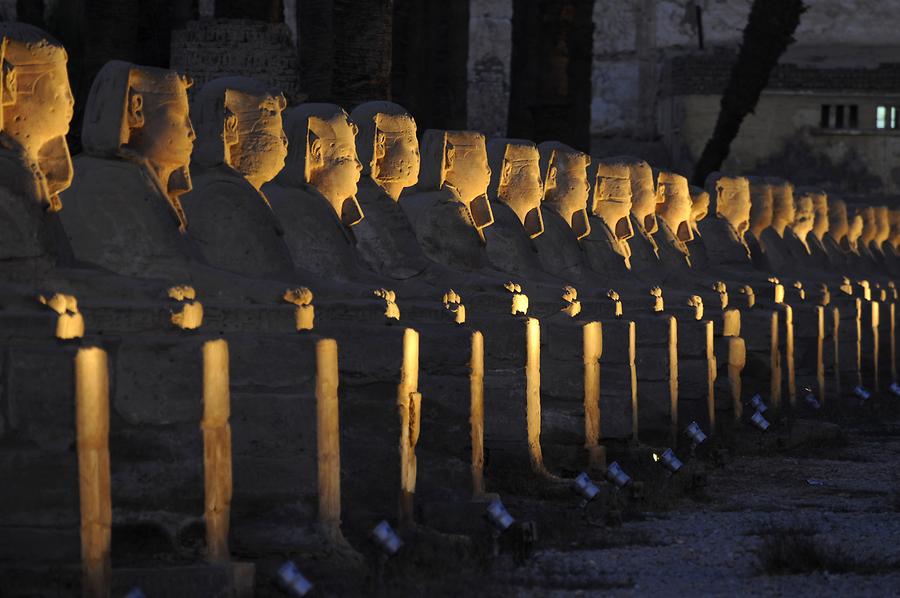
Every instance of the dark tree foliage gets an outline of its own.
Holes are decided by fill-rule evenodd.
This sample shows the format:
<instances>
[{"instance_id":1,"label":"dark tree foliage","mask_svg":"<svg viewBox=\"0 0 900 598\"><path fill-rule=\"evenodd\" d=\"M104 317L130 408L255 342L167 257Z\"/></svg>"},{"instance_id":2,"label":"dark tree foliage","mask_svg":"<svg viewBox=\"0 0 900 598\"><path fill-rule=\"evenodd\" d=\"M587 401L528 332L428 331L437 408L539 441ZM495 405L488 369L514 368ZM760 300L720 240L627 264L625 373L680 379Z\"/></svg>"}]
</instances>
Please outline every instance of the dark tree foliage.
<instances>
[{"instance_id":1,"label":"dark tree foliage","mask_svg":"<svg viewBox=\"0 0 900 598\"><path fill-rule=\"evenodd\" d=\"M766 86L771 72L786 49L794 40L793 35L806 8L802 0L754 0L743 35L743 39L737 59L732 68L729 80L721 100L721 108L713 133L695 166L692 182L698 185L703 185L707 176L720 168L729 153L731 144L736 137L744 118L754 110L761 93Z\"/></svg>"},{"instance_id":2,"label":"dark tree foliage","mask_svg":"<svg viewBox=\"0 0 900 598\"><path fill-rule=\"evenodd\" d=\"M283 13L284 9L282 0L215 0L215 16L219 18L237 18L266 21L275 23L283 21Z\"/></svg>"},{"instance_id":3,"label":"dark tree foliage","mask_svg":"<svg viewBox=\"0 0 900 598\"><path fill-rule=\"evenodd\" d=\"M508 132L511 137L520 137L536 141L557 140L583 151L589 151L590 135L591 72L593 45L593 0L514 0L510 95L508 122Z\"/></svg>"}]
</instances>

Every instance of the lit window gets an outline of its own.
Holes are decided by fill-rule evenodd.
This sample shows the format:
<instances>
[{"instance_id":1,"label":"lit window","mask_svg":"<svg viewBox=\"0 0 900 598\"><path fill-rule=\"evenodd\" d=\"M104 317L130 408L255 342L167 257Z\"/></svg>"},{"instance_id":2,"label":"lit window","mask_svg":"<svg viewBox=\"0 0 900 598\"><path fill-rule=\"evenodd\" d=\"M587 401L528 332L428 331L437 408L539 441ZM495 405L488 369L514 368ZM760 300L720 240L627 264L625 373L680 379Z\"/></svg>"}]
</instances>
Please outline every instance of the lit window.
<instances>
[{"instance_id":1,"label":"lit window","mask_svg":"<svg viewBox=\"0 0 900 598\"><path fill-rule=\"evenodd\" d=\"M898 106L876 106L876 129L886 129L895 130L900 128L900 122L898 122Z\"/></svg>"},{"instance_id":2,"label":"lit window","mask_svg":"<svg viewBox=\"0 0 900 598\"><path fill-rule=\"evenodd\" d=\"M886 128L886 119L887 107L883 106L877 106L876 111L876 129L882 129Z\"/></svg>"}]
</instances>

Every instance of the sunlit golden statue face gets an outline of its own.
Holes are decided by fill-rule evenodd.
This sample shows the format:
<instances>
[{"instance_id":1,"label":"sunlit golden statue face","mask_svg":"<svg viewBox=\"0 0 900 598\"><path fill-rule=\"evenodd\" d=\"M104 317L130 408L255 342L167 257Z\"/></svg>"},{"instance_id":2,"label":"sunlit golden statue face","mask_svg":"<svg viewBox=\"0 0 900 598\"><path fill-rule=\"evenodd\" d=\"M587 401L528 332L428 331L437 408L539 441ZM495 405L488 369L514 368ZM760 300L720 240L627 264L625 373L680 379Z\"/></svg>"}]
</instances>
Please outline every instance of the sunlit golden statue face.
<instances>
[{"instance_id":1,"label":"sunlit golden statue face","mask_svg":"<svg viewBox=\"0 0 900 598\"><path fill-rule=\"evenodd\" d=\"M829 201L829 227L828 234L837 241L840 241L847 236L849 228L849 222L846 204L843 200L833 199Z\"/></svg>"},{"instance_id":2,"label":"sunlit golden statue face","mask_svg":"<svg viewBox=\"0 0 900 598\"><path fill-rule=\"evenodd\" d=\"M458 194L462 202L468 205L473 200L486 194L491 176L491 171L489 167L484 136L477 132L459 131L447 131L446 136L446 144L444 158L444 183L455 190Z\"/></svg>"},{"instance_id":3,"label":"sunlit golden statue face","mask_svg":"<svg viewBox=\"0 0 900 598\"><path fill-rule=\"evenodd\" d=\"M695 235L699 233L697 223L707 217L709 209L710 200L709 195L706 191L695 187L690 187L692 205L691 209L690 224L691 229Z\"/></svg>"},{"instance_id":4,"label":"sunlit golden statue face","mask_svg":"<svg viewBox=\"0 0 900 598\"><path fill-rule=\"evenodd\" d=\"M346 199L356 197L362 166L357 158L355 138L357 133L357 126L349 121L346 114L342 111L329 119L311 115L308 120L308 133L306 153L306 180L327 199L345 224L352 225L361 220L361 214L351 214L346 211L353 207L352 213L358 212L355 200L350 201L354 206L345 205Z\"/></svg>"},{"instance_id":5,"label":"sunlit golden statue face","mask_svg":"<svg viewBox=\"0 0 900 598\"><path fill-rule=\"evenodd\" d=\"M715 187L717 216L726 219L736 231L741 238L749 228L751 215L751 205L749 181L744 177L727 177L723 176L716 180Z\"/></svg>"},{"instance_id":6,"label":"sunlit golden statue face","mask_svg":"<svg viewBox=\"0 0 900 598\"><path fill-rule=\"evenodd\" d=\"M225 100L226 113L224 130L225 150L225 162L235 170L240 173L257 189L275 177L284 168L288 142L283 130L282 113L287 103L282 95L275 96L268 94L259 95L227 88Z\"/></svg>"},{"instance_id":7,"label":"sunlit golden statue face","mask_svg":"<svg viewBox=\"0 0 900 598\"><path fill-rule=\"evenodd\" d=\"M415 121L409 115L399 115L377 114L375 119L376 125L372 171L372 178L381 185L396 185L403 188L415 185L418 180L420 165L419 147L417 138Z\"/></svg>"},{"instance_id":8,"label":"sunlit golden statue face","mask_svg":"<svg viewBox=\"0 0 900 598\"><path fill-rule=\"evenodd\" d=\"M749 226L750 231L758 238L762 232L772 224L773 218L773 198L771 185L767 183L754 181L750 183L751 203Z\"/></svg>"},{"instance_id":9,"label":"sunlit golden statue face","mask_svg":"<svg viewBox=\"0 0 900 598\"><path fill-rule=\"evenodd\" d=\"M587 204L590 187L587 173L590 157L580 152L554 149L549 164L545 186L543 203L557 213L570 225L578 240L590 234L590 227L587 216Z\"/></svg>"},{"instance_id":10,"label":"sunlit golden statue face","mask_svg":"<svg viewBox=\"0 0 900 598\"><path fill-rule=\"evenodd\" d=\"M848 218L848 228L846 237L848 242L851 247L855 248L862 235L864 227L864 219L860 209L853 214L853 216Z\"/></svg>"},{"instance_id":11,"label":"sunlit golden statue face","mask_svg":"<svg viewBox=\"0 0 900 598\"><path fill-rule=\"evenodd\" d=\"M876 231L874 242L880 247L883 243L887 241L890 235L890 211L887 206L877 206L875 209Z\"/></svg>"},{"instance_id":12,"label":"sunlit golden statue face","mask_svg":"<svg viewBox=\"0 0 900 598\"><path fill-rule=\"evenodd\" d=\"M539 207L543 196L543 188L541 179L538 150L533 144L523 145L508 143L504 154L497 192L497 199L509 206L515 213L531 238L536 237L543 233L543 222Z\"/></svg>"},{"instance_id":13,"label":"sunlit golden statue face","mask_svg":"<svg viewBox=\"0 0 900 598\"><path fill-rule=\"evenodd\" d=\"M132 86L128 94L127 116L128 124L131 130L127 147L144 158L153 165L166 166L172 169L186 167L190 164L191 154L196 136L189 117L189 107L185 83L180 79L175 77L151 81L149 76L138 73L132 74Z\"/></svg>"},{"instance_id":14,"label":"sunlit golden statue face","mask_svg":"<svg viewBox=\"0 0 900 598\"><path fill-rule=\"evenodd\" d=\"M793 186L787 182L777 183L772 185L773 208L773 216L771 225L780 235L783 234L784 228L792 223L795 217L795 204L793 196Z\"/></svg>"},{"instance_id":15,"label":"sunlit golden statue face","mask_svg":"<svg viewBox=\"0 0 900 598\"><path fill-rule=\"evenodd\" d=\"M656 210L659 199L654 188L653 172L649 164L644 161L639 161L629 165L632 196L632 206L631 211L634 216L642 225L648 234L656 233L658 226L656 219Z\"/></svg>"},{"instance_id":16,"label":"sunlit golden statue face","mask_svg":"<svg viewBox=\"0 0 900 598\"><path fill-rule=\"evenodd\" d=\"M0 28L2 68L0 75L0 135L7 140L4 145L18 147L28 161L39 168L43 187L39 192L39 200L49 202L51 211L62 209L58 194L70 185L72 176L71 161L65 139L73 113L74 99L70 89L66 67L67 55L64 49L39 29L20 23L5 23Z\"/></svg>"},{"instance_id":17,"label":"sunlit golden statue face","mask_svg":"<svg viewBox=\"0 0 900 598\"><path fill-rule=\"evenodd\" d=\"M877 228L875 208L871 206L867 206L860 211L863 219L863 230L859 240L867 245L874 239L877 233Z\"/></svg>"},{"instance_id":18,"label":"sunlit golden statue face","mask_svg":"<svg viewBox=\"0 0 900 598\"><path fill-rule=\"evenodd\" d=\"M812 230L814 221L814 208L812 195L804 194L795 198L795 205L794 218L791 227L793 231L801 240L805 240L807 234Z\"/></svg>"},{"instance_id":19,"label":"sunlit golden statue face","mask_svg":"<svg viewBox=\"0 0 900 598\"><path fill-rule=\"evenodd\" d=\"M815 192L812 196L813 200L814 216L814 222L812 231L815 236L821 241L829 229L829 208L827 195L823 192Z\"/></svg>"},{"instance_id":20,"label":"sunlit golden statue face","mask_svg":"<svg viewBox=\"0 0 900 598\"><path fill-rule=\"evenodd\" d=\"M603 221L607 226L620 241L625 241L633 236L634 232L629 217L632 206L630 175L628 167L617 164L608 164L600 163L598 166L592 200L592 213Z\"/></svg>"},{"instance_id":21,"label":"sunlit golden statue face","mask_svg":"<svg viewBox=\"0 0 900 598\"><path fill-rule=\"evenodd\" d=\"M693 240L693 232L690 225L692 203L688 183L686 178L678 174L660 171L657 188L657 194L660 200L657 206L657 215L663 218L677 238L683 241Z\"/></svg>"}]
</instances>

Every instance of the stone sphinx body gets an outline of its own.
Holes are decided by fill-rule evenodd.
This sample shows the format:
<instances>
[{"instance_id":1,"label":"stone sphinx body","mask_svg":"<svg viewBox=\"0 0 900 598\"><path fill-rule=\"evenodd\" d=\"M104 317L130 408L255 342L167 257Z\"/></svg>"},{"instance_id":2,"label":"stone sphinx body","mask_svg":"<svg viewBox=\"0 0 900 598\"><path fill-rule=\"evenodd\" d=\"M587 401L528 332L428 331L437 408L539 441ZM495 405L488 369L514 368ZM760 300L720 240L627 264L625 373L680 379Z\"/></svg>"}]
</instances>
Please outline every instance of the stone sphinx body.
<instances>
[{"instance_id":1,"label":"stone sphinx body","mask_svg":"<svg viewBox=\"0 0 900 598\"><path fill-rule=\"evenodd\" d=\"M418 183L421 162L415 120L404 108L391 102L377 101L362 104L353 110L349 118L359 129L356 145L362 166L362 176L356 196L366 217L354 227L359 255L374 271L392 278L403 279L410 278L425 271L429 262L419 246L412 228L398 202L402 191Z\"/></svg>"},{"instance_id":2,"label":"stone sphinx body","mask_svg":"<svg viewBox=\"0 0 900 598\"><path fill-rule=\"evenodd\" d=\"M713 173L707 177L706 185L709 195L711 216L698 222L697 227L704 239L708 264L713 268L747 268L751 265L750 250L744 238L749 227L751 206L749 182L745 177L725 175L721 173Z\"/></svg>"},{"instance_id":3,"label":"stone sphinx body","mask_svg":"<svg viewBox=\"0 0 900 598\"><path fill-rule=\"evenodd\" d=\"M73 100L66 70L67 54L60 44L39 29L19 23L0 23L0 61L4 66L0 84L0 220L3 224L0 233L0 261L7 272L18 265L32 271L42 260L41 270L50 265L57 250L56 214L62 207L59 194L71 184L72 164L65 138L73 112Z\"/></svg>"},{"instance_id":4,"label":"stone sphinx body","mask_svg":"<svg viewBox=\"0 0 900 598\"><path fill-rule=\"evenodd\" d=\"M807 238L813 228L815 220L815 211L813 198L811 194L803 192L794 196L794 217L790 225L785 231L785 245L792 261L788 266L796 270L802 269L812 265L812 252Z\"/></svg>"},{"instance_id":5,"label":"stone sphinx body","mask_svg":"<svg viewBox=\"0 0 900 598\"><path fill-rule=\"evenodd\" d=\"M492 139L487 146L491 177L488 193L494 220L492 226L484 230L488 259L495 268L508 273L533 275L542 269L532 240L544 234L544 225L541 203L544 194L540 170L540 159L537 147L529 141L509 139Z\"/></svg>"},{"instance_id":6,"label":"stone sphinx body","mask_svg":"<svg viewBox=\"0 0 900 598\"><path fill-rule=\"evenodd\" d=\"M191 186L189 163L195 135L188 113L187 89L191 82L172 71L113 61L105 65L94 80L86 105L82 134L84 153L74 160L75 174L71 188L62 196L67 208L59 213L75 261L100 267L123 275L183 282L189 275L188 262L189 248L185 236L187 221L180 198Z\"/></svg>"},{"instance_id":7,"label":"stone sphinx body","mask_svg":"<svg viewBox=\"0 0 900 598\"><path fill-rule=\"evenodd\" d=\"M428 258L442 265L466 271L482 269L488 264L485 249L485 229L493 224L494 218L487 191L491 178L491 171L488 165L484 135L476 132L460 131L427 130L423 135L421 142L421 170L418 185L400 196L399 203L411 225L422 250Z\"/></svg>"},{"instance_id":8,"label":"stone sphinx body","mask_svg":"<svg viewBox=\"0 0 900 598\"><path fill-rule=\"evenodd\" d=\"M691 226L691 217L692 203L687 179L679 174L662 171L658 175L657 192L657 220L660 228L654 236L659 248L660 261L669 271L684 272L691 267L690 251L687 244L693 240L693 232Z\"/></svg>"},{"instance_id":9,"label":"stone sphinx body","mask_svg":"<svg viewBox=\"0 0 900 598\"><path fill-rule=\"evenodd\" d=\"M773 196L772 185L768 180L758 177L748 177L750 190L751 204L749 226L745 239L750 250L753 265L757 269L767 272L771 271L770 264L761 241L762 234L773 222Z\"/></svg>"},{"instance_id":10,"label":"stone sphinx body","mask_svg":"<svg viewBox=\"0 0 900 598\"><path fill-rule=\"evenodd\" d=\"M593 181L593 185L590 200L590 234L582 240L582 245L588 265L593 271L614 275L618 275L631 270L631 252L628 240L634 235L631 221L632 191L629 165L616 159L599 161L591 166L589 179Z\"/></svg>"},{"instance_id":11,"label":"stone sphinx body","mask_svg":"<svg viewBox=\"0 0 900 598\"><path fill-rule=\"evenodd\" d=\"M543 142L538 147L541 159L541 166L544 194L541 208L544 232L532 240L537 250L541 266L545 271L568 280L578 280L585 276L584 254L579 243L591 232L587 208L590 185L587 178L587 168L590 163L590 157L559 142Z\"/></svg>"},{"instance_id":12,"label":"stone sphinx body","mask_svg":"<svg viewBox=\"0 0 900 598\"><path fill-rule=\"evenodd\" d=\"M294 262L299 267L319 274L340 277L351 276L360 266L351 229L365 219L355 199L361 169L356 152L356 130L341 107L330 104L304 104L288 111L284 123L289 142L286 166L273 181L264 186L264 191L284 230L284 238Z\"/></svg>"},{"instance_id":13,"label":"stone sphinx body","mask_svg":"<svg viewBox=\"0 0 900 598\"><path fill-rule=\"evenodd\" d=\"M788 240L795 236L789 227L794 221L796 210L793 195L793 186L786 181L773 178L770 182L772 197L772 218L771 223L759 236L760 245L767 258L769 267L772 272L783 273L793 269L793 257L788 246Z\"/></svg>"},{"instance_id":14,"label":"stone sphinx body","mask_svg":"<svg viewBox=\"0 0 900 598\"><path fill-rule=\"evenodd\" d=\"M283 132L281 114L287 103L281 93L255 80L244 77L226 77L209 81L194 97L192 113L198 132L197 145L192 157L193 189L183 200L190 234L198 253L209 266L249 277L289 276L294 267L283 238L283 231L260 188L282 169L287 152L287 141Z\"/></svg>"}]
</instances>

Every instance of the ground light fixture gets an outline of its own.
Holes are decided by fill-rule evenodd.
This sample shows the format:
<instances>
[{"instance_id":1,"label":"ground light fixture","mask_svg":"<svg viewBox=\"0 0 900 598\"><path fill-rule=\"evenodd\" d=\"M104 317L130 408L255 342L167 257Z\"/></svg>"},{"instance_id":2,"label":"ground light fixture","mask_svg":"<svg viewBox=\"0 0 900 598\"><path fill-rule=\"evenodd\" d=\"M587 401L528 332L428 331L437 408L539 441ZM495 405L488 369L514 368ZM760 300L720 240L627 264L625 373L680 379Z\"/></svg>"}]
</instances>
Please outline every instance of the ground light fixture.
<instances>
[{"instance_id":1,"label":"ground light fixture","mask_svg":"<svg viewBox=\"0 0 900 598\"><path fill-rule=\"evenodd\" d=\"M751 416L750 421L755 427L761 431L766 431L770 427L770 423L763 415L760 411L757 411Z\"/></svg>"},{"instance_id":2,"label":"ground light fixture","mask_svg":"<svg viewBox=\"0 0 900 598\"><path fill-rule=\"evenodd\" d=\"M277 578L278 584L288 595L298 598L302 598L308 594L313 588L313 584L301 573L296 564L292 561L287 561L277 570Z\"/></svg>"},{"instance_id":3,"label":"ground light fixture","mask_svg":"<svg viewBox=\"0 0 900 598\"><path fill-rule=\"evenodd\" d=\"M488 521L497 531L502 532L507 530L516 521L503 504L501 500L497 498L490 503L485 512L485 516Z\"/></svg>"},{"instance_id":4,"label":"ground light fixture","mask_svg":"<svg viewBox=\"0 0 900 598\"><path fill-rule=\"evenodd\" d=\"M618 488L623 488L632 482L631 478L621 467L616 461L615 461L608 465L606 472L605 477Z\"/></svg>"},{"instance_id":5,"label":"ground light fixture","mask_svg":"<svg viewBox=\"0 0 900 598\"><path fill-rule=\"evenodd\" d=\"M760 394L755 394L749 401L750 406L754 408L757 412L761 413L765 413L768 409L763 400Z\"/></svg>"},{"instance_id":6,"label":"ground light fixture","mask_svg":"<svg viewBox=\"0 0 900 598\"><path fill-rule=\"evenodd\" d=\"M403 541L390 525L387 521L382 520L372 531L372 535L376 543L385 555L390 556L394 556L400 549L403 545Z\"/></svg>"},{"instance_id":7,"label":"ground light fixture","mask_svg":"<svg viewBox=\"0 0 900 598\"><path fill-rule=\"evenodd\" d=\"M572 487L573 491L580 496L583 500L582 506L586 506L591 501L598 495L600 491L598 487L585 472L582 472L574 479Z\"/></svg>"},{"instance_id":8,"label":"ground light fixture","mask_svg":"<svg viewBox=\"0 0 900 598\"><path fill-rule=\"evenodd\" d=\"M900 385L896 382L892 382L889 388L890 388L891 393L897 397L900 397Z\"/></svg>"},{"instance_id":9,"label":"ground light fixture","mask_svg":"<svg viewBox=\"0 0 900 598\"><path fill-rule=\"evenodd\" d=\"M685 430L685 434L690 438L695 447L703 443L707 439L707 435L702 430L696 421L692 421Z\"/></svg>"},{"instance_id":10,"label":"ground light fixture","mask_svg":"<svg viewBox=\"0 0 900 598\"><path fill-rule=\"evenodd\" d=\"M667 448L660 456L653 452L653 456L654 462L660 463L663 466L672 474L677 473L683 466L683 462L679 459L671 448Z\"/></svg>"},{"instance_id":11,"label":"ground light fixture","mask_svg":"<svg viewBox=\"0 0 900 598\"><path fill-rule=\"evenodd\" d=\"M853 388L853 394L859 398L864 402L871 397L871 393L861 385L859 385Z\"/></svg>"},{"instance_id":12,"label":"ground light fixture","mask_svg":"<svg viewBox=\"0 0 900 598\"><path fill-rule=\"evenodd\" d=\"M809 387L805 387L804 390L804 403L809 407L814 410L818 410L822 407L815 395Z\"/></svg>"}]
</instances>

